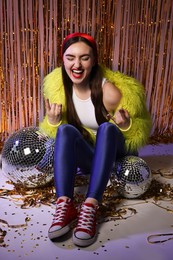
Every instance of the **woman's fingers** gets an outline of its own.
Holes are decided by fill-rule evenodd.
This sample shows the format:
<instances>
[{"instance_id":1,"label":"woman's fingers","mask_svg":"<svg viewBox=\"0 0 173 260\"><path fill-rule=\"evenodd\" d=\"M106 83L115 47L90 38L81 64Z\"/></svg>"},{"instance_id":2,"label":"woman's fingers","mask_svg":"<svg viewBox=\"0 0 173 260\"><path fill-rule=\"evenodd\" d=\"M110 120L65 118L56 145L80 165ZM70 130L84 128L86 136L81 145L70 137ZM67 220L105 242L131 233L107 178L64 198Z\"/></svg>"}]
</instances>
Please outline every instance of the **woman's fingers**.
<instances>
[{"instance_id":1,"label":"woman's fingers","mask_svg":"<svg viewBox=\"0 0 173 260\"><path fill-rule=\"evenodd\" d=\"M126 120L128 120L130 116L129 115L128 111L124 109L120 109L119 111L118 109L118 113L120 117L124 120L128 119Z\"/></svg>"},{"instance_id":2,"label":"woman's fingers","mask_svg":"<svg viewBox=\"0 0 173 260\"><path fill-rule=\"evenodd\" d=\"M62 104L52 103L49 102L49 99L46 99L45 101L45 105L47 114L58 115L62 112Z\"/></svg>"},{"instance_id":3,"label":"woman's fingers","mask_svg":"<svg viewBox=\"0 0 173 260\"><path fill-rule=\"evenodd\" d=\"M130 117L128 111L124 109L120 109L113 115L115 116L113 116L109 114L107 116L108 119L112 119L116 124L123 127L124 126L128 125L130 120Z\"/></svg>"},{"instance_id":4,"label":"woman's fingers","mask_svg":"<svg viewBox=\"0 0 173 260\"><path fill-rule=\"evenodd\" d=\"M50 108L50 104L49 99L45 99L45 105L46 111L48 111L52 108Z\"/></svg>"}]
</instances>

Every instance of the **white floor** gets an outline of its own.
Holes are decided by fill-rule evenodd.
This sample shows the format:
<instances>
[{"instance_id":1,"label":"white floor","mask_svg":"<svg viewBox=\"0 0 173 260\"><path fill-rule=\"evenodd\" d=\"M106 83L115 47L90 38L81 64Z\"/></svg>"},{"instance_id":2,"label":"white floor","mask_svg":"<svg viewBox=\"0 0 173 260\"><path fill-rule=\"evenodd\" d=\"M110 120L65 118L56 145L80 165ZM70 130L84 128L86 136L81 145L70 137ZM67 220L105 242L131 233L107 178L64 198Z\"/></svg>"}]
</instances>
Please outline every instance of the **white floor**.
<instances>
[{"instance_id":1,"label":"white floor","mask_svg":"<svg viewBox=\"0 0 173 260\"><path fill-rule=\"evenodd\" d=\"M88 259L91 260L95 259L102 260L124 260L128 259L139 260L173 260L173 199L162 200L155 202L153 198L146 200L133 199L129 200L124 199L121 203L121 205L117 205L116 211L119 208L127 210L127 219L121 219L105 222L99 225L99 231L96 243L86 248L79 248L72 244L71 234L69 234L59 242L51 242L47 236L47 231L52 220L52 215L54 212L54 206L47 206L43 205L36 207L26 209L22 209L19 204L16 204L16 197L3 197L1 192L0 203L0 230L8 231L7 232L2 242L2 232L0 232L0 260L7 260L23 259L34 260L51 260L58 259L63 260L80 259L84 260ZM164 183L173 183L173 144L168 145L148 146L140 150L140 155L148 164L154 173L154 178ZM7 179L3 175L0 170L0 189L12 189L13 187L6 183ZM151 243L155 240L167 240L162 243ZM151 235L156 235L161 234L163 235L154 237L149 241ZM129 211L130 208L136 210L136 214L131 214L135 211ZM29 220L25 226L25 218ZM161 177L160 172L167 177ZM171 234L167 237L165 234Z\"/></svg>"}]
</instances>

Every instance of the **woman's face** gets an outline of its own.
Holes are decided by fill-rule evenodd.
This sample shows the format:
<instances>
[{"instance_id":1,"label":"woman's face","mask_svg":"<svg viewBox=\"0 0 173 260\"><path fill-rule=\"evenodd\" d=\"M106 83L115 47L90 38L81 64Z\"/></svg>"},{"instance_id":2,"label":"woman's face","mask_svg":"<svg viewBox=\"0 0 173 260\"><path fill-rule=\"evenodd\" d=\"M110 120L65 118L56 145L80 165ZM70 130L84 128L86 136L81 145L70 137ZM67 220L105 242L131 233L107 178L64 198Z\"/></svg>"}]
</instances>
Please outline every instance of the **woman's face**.
<instances>
[{"instance_id":1,"label":"woman's face","mask_svg":"<svg viewBox=\"0 0 173 260\"><path fill-rule=\"evenodd\" d=\"M87 84L88 82L89 76L91 72L92 68L95 64L95 59L94 57L92 48L85 43L83 42L78 42L69 46L65 52L63 56L63 60L65 69L68 75L72 81L75 85Z\"/></svg>"}]
</instances>

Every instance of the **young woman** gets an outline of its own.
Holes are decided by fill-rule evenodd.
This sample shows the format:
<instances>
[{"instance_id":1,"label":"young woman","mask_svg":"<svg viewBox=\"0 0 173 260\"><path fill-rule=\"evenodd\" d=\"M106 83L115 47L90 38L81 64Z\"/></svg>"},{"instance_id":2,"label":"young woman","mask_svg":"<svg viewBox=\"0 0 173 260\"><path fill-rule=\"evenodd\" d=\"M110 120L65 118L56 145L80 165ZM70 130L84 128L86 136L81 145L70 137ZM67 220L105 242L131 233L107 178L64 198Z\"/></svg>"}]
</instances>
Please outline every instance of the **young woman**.
<instances>
[{"instance_id":1,"label":"young woman","mask_svg":"<svg viewBox=\"0 0 173 260\"><path fill-rule=\"evenodd\" d=\"M73 233L73 242L79 246L88 246L96 240L96 214L108 181L113 164L117 159L128 154L136 154L139 147L146 144L150 131L151 124L150 119L145 103L145 96L143 87L134 79L126 76L118 72L114 72L102 67L98 63L98 58L96 42L90 35L82 33L74 33L67 36L62 45L62 67L57 68L44 78L44 90L46 109L46 114L44 120L40 124L40 129L46 133L51 137L56 138L55 144L54 163L54 175L57 197L56 210L52 224L48 232L50 239L58 238L68 232L71 224L74 220L78 220L77 225ZM90 178L89 185L85 200L81 206L78 212L73 203L73 198L75 175L78 168L90 173Z\"/></svg>"}]
</instances>

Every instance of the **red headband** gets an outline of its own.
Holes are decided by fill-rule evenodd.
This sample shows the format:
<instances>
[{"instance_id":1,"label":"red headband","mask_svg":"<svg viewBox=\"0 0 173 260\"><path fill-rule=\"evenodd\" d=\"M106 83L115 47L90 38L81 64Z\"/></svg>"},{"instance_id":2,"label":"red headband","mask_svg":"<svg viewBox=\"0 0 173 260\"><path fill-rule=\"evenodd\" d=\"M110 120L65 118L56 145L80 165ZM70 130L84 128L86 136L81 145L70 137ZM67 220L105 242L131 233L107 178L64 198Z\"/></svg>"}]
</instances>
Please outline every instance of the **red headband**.
<instances>
[{"instance_id":1,"label":"red headband","mask_svg":"<svg viewBox=\"0 0 173 260\"><path fill-rule=\"evenodd\" d=\"M66 42L70 39L76 37L80 37L84 38L89 41L92 46L92 47L94 51L95 56L96 54L96 61L97 59L97 45L93 37L87 34L83 33L71 33L73 34L69 34L64 40L62 46L62 51L63 49L63 48Z\"/></svg>"}]
</instances>

